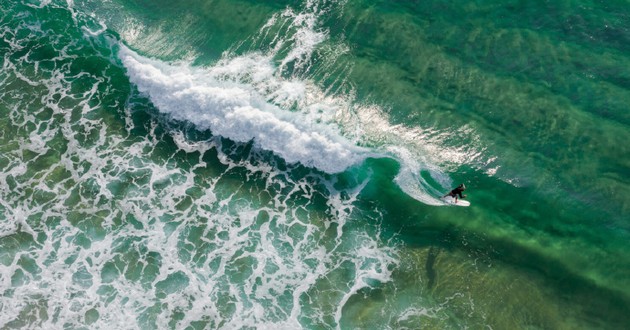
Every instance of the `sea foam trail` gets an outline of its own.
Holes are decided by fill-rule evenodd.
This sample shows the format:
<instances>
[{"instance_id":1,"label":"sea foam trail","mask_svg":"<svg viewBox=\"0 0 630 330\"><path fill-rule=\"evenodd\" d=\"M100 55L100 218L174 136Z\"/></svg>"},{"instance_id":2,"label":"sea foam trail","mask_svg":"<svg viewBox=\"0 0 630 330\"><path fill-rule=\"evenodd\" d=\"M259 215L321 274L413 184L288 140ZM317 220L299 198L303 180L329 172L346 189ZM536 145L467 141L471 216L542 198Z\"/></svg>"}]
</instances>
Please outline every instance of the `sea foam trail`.
<instances>
[{"instance_id":1,"label":"sea foam trail","mask_svg":"<svg viewBox=\"0 0 630 330\"><path fill-rule=\"evenodd\" d=\"M252 54L230 60L220 61L216 66L208 68L196 68L186 64L170 64L141 56L124 46L120 47L119 56L132 83L136 85L139 91L147 95L159 111L170 115L173 119L194 123L198 129L209 129L214 134L239 142L253 141L255 146L275 153L289 163L299 163L330 173L340 172L366 158L368 151L355 145L341 135L333 125L328 125L302 113L285 110L266 100L265 96L256 90L255 85L264 84L270 95L285 95L284 98L301 98L306 88L304 83L297 81L281 82L274 75L274 69L268 57Z\"/></svg>"}]
</instances>

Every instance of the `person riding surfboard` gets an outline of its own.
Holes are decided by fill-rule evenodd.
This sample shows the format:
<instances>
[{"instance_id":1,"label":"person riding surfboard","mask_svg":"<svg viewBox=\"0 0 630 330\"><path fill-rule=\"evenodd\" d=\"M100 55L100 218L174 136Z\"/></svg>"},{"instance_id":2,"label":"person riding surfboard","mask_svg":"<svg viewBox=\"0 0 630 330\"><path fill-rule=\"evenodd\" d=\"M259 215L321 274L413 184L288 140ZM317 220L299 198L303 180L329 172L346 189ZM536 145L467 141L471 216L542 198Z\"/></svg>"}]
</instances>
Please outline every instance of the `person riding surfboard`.
<instances>
[{"instance_id":1,"label":"person riding surfboard","mask_svg":"<svg viewBox=\"0 0 630 330\"><path fill-rule=\"evenodd\" d=\"M449 196L455 198L455 203L457 203L458 197L463 199L466 198L467 195L463 195L462 192L466 190L466 186L462 183L456 188L450 191L450 192L443 196L443 198Z\"/></svg>"}]
</instances>

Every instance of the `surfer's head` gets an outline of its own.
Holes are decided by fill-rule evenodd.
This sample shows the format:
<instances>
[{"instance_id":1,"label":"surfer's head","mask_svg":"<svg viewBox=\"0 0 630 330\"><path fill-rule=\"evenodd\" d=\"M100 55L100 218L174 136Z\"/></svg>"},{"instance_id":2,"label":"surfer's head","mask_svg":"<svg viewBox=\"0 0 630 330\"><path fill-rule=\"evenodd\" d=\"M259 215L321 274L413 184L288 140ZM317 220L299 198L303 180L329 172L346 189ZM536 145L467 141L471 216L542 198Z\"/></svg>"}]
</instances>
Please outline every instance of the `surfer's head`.
<instances>
[{"instance_id":1,"label":"surfer's head","mask_svg":"<svg viewBox=\"0 0 630 330\"><path fill-rule=\"evenodd\" d=\"M464 184L460 184L459 187L460 188L463 190L466 190L466 186Z\"/></svg>"}]
</instances>

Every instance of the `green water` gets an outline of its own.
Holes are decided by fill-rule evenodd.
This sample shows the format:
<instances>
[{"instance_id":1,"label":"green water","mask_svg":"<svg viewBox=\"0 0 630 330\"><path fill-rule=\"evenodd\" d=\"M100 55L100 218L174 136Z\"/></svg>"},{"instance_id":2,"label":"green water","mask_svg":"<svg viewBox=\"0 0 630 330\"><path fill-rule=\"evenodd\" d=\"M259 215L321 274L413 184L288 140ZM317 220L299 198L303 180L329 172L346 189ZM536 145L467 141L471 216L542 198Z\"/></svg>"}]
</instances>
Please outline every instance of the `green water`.
<instances>
[{"instance_id":1,"label":"green water","mask_svg":"<svg viewBox=\"0 0 630 330\"><path fill-rule=\"evenodd\" d=\"M630 4L626 1L244 1L24 1L0 0L0 53L4 59L0 81L0 328L204 328L481 329L626 329L630 302L630 146ZM333 174L311 167L335 148L317 154L315 144L270 143L270 150L258 147L284 127L293 124L312 135L347 141L359 161ZM253 108L276 114L284 126L266 126L253 116L246 129L228 129L203 119L218 112L221 125L253 114ZM460 182L466 182L471 207L447 207L431 202ZM183 81L167 80L155 72L186 76ZM303 156L302 165L283 159L283 154Z\"/></svg>"}]
</instances>

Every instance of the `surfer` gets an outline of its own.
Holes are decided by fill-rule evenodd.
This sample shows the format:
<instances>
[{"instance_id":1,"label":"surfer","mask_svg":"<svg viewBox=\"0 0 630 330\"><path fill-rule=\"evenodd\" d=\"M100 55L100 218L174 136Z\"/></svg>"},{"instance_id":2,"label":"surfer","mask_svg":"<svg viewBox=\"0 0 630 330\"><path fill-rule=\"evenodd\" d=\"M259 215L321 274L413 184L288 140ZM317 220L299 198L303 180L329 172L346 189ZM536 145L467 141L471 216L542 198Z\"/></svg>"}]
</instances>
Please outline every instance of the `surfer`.
<instances>
[{"instance_id":1,"label":"surfer","mask_svg":"<svg viewBox=\"0 0 630 330\"><path fill-rule=\"evenodd\" d=\"M457 203L458 197L464 199L462 198L466 198L466 195L462 195L462 192L466 190L466 186L464 184L460 184L458 187L452 190L447 194L443 196L443 198L449 196L455 198L455 203Z\"/></svg>"}]
</instances>

